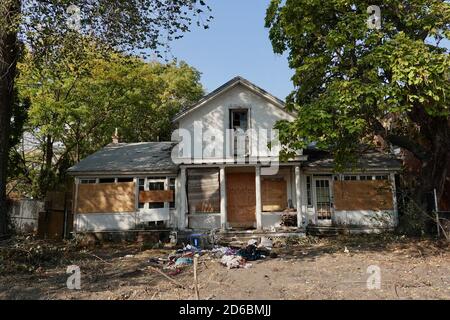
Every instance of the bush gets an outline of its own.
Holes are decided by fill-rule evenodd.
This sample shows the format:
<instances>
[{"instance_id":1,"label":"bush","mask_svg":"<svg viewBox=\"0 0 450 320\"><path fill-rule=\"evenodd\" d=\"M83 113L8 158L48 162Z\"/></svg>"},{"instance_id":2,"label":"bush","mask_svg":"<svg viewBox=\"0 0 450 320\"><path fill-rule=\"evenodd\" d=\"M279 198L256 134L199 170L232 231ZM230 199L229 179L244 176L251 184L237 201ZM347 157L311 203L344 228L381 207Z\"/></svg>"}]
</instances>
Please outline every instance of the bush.
<instances>
[{"instance_id":1,"label":"bush","mask_svg":"<svg viewBox=\"0 0 450 320\"><path fill-rule=\"evenodd\" d=\"M420 208L411 200L410 200L405 203L404 207L399 209L399 220L398 233L405 234L411 236L422 236L425 234L427 226L427 219L430 219L425 212Z\"/></svg>"}]
</instances>

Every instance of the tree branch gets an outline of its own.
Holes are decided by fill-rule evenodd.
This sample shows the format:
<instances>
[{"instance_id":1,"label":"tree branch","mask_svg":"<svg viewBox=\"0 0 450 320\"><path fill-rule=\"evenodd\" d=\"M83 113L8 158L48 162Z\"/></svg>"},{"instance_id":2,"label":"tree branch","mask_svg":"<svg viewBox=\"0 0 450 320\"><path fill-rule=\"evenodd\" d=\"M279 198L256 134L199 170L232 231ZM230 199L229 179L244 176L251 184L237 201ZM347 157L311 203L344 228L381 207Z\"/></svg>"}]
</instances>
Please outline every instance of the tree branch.
<instances>
[{"instance_id":1,"label":"tree branch","mask_svg":"<svg viewBox=\"0 0 450 320\"><path fill-rule=\"evenodd\" d=\"M374 120L373 122L375 133L390 143L394 145L405 149L413 153L415 157L422 161L430 160L430 155L428 150L427 150L419 144L412 140L407 136L392 134L387 131L382 124L378 120Z\"/></svg>"}]
</instances>

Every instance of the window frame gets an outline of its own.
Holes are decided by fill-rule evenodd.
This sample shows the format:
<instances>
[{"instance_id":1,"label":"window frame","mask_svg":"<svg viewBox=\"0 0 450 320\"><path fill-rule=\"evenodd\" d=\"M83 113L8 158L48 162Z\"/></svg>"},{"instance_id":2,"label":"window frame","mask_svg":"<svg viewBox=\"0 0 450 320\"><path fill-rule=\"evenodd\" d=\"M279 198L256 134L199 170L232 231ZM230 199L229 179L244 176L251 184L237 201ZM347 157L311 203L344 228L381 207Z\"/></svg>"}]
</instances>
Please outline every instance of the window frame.
<instances>
[{"instance_id":1,"label":"window frame","mask_svg":"<svg viewBox=\"0 0 450 320\"><path fill-rule=\"evenodd\" d=\"M141 177L136 177L136 189L137 194L136 209L139 211L144 211L159 210L167 208L166 207L170 210L171 209L176 209L176 200L175 196L176 184L176 176L153 176L155 177L149 176L144 177L140 176ZM161 189L154 189L157 190L166 190L164 191L170 190L170 180L174 179L174 202L162 202L148 203L150 202L143 203L139 202L139 192L141 191L140 187L143 187L142 191L152 191L150 188L150 183L162 183L164 187ZM159 206L152 207L155 204L159 204ZM171 207L171 203L174 203L173 207ZM141 184L141 180L143 180L143 185Z\"/></svg>"}]
</instances>

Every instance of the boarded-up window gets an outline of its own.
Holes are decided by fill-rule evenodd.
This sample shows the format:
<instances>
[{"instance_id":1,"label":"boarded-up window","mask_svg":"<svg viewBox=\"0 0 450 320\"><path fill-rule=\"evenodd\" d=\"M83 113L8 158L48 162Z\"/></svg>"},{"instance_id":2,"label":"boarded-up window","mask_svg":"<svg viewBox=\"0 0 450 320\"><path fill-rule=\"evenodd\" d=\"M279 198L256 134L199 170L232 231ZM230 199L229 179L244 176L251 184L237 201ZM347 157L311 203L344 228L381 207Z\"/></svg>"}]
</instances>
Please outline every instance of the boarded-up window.
<instances>
[{"instance_id":1,"label":"boarded-up window","mask_svg":"<svg viewBox=\"0 0 450 320\"><path fill-rule=\"evenodd\" d=\"M261 185L262 199L262 203L263 211L267 212L274 211L281 211L287 208L287 184L285 178L263 178Z\"/></svg>"},{"instance_id":2,"label":"boarded-up window","mask_svg":"<svg viewBox=\"0 0 450 320\"><path fill-rule=\"evenodd\" d=\"M333 185L334 195L334 204L335 210L372 210L376 211L385 210L393 210L393 197L391 187L388 181L382 180L368 180L366 181L335 181Z\"/></svg>"},{"instance_id":3,"label":"boarded-up window","mask_svg":"<svg viewBox=\"0 0 450 320\"><path fill-rule=\"evenodd\" d=\"M127 182L129 183L80 184L78 187L77 212L80 213L104 213L127 212L135 212L135 186L134 182Z\"/></svg>"},{"instance_id":4,"label":"boarded-up window","mask_svg":"<svg viewBox=\"0 0 450 320\"><path fill-rule=\"evenodd\" d=\"M189 169L187 177L187 193L189 209L189 213L215 213L220 212L220 196L219 173L218 169Z\"/></svg>"}]
</instances>

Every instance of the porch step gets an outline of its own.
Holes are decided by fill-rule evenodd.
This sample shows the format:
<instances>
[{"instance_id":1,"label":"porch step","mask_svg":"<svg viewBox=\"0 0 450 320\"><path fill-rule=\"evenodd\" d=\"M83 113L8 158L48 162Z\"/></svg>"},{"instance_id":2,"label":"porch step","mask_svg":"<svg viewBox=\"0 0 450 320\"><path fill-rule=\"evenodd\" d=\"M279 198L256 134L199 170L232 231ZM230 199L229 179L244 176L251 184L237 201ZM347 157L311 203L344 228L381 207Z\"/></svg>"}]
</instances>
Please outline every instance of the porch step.
<instances>
[{"instance_id":1,"label":"porch step","mask_svg":"<svg viewBox=\"0 0 450 320\"><path fill-rule=\"evenodd\" d=\"M308 225L306 229L306 231L307 235L318 236L336 236L340 234L344 234L346 233L344 229L343 228L328 226L312 226Z\"/></svg>"},{"instance_id":2,"label":"porch step","mask_svg":"<svg viewBox=\"0 0 450 320\"><path fill-rule=\"evenodd\" d=\"M270 238L277 237L305 237L306 233L304 229L292 231L282 231L284 230L276 231L258 231L254 230L250 231L233 231L221 232L217 234L219 240L219 244L226 245L232 242L239 241L245 244L250 240L254 239L259 241L261 237L266 237Z\"/></svg>"},{"instance_id":3,"label":"porch step","mask_svg":"<svg viewBox=\"0 0 450 320\"><path fill-rule=\"evenodd\" d=\"M345 227L333 226L326 226L308 225L306 228L306 235L329 237L340 235L359 234L381 233L388 232L392 232L394 228L379 228L356 226L349 226Z\"/></svg>"}]
</instances>

